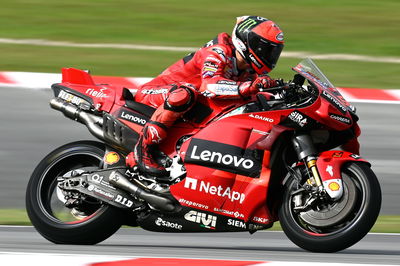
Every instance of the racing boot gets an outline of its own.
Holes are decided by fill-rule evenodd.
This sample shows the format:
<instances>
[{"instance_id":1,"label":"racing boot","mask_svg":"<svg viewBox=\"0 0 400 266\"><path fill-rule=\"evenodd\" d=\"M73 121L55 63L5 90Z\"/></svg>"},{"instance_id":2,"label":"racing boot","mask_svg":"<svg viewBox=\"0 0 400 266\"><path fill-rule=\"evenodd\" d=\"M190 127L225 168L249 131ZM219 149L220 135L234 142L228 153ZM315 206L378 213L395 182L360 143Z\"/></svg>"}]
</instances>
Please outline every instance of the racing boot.
<instances>
[{"instance_id":1,"label":"racing boot","mask_svg":"<svg viewBox=\"0 0 400 266\"><path fill-rule=\"evenodd\" d=\"M193 86L179 86L174 85L165 100L163 105L160 105L153 114L143 129L138 142L134 150L134 161L131 155L128 155L127 160L127 165L131 167L135 163L141 171L157 177L166 176L168 173L164 166L171 163L171 159L166 155L161 152L158 148L158 144L162 142L167 137L167 129L173 125L175 121L191 108L195 101L196 97L196 92Z\"/></svg>"},{"instance_id":2,"label":"racing boot","mask_svg":"<svg viewBox=\"0 0 400 266\"><path fill-rule=\"evenodd\" d=\"M163 159L162 153L158 150L158 144L165 138L167 134L166 129L162 124L155 122L149 121L143 129L142 134L139 139L139 140L134 149L135 160L139 169L140 170L153 176L159 177L168 175L168 172L162 164L164 164Z\"/></svg>"}]
</instances>

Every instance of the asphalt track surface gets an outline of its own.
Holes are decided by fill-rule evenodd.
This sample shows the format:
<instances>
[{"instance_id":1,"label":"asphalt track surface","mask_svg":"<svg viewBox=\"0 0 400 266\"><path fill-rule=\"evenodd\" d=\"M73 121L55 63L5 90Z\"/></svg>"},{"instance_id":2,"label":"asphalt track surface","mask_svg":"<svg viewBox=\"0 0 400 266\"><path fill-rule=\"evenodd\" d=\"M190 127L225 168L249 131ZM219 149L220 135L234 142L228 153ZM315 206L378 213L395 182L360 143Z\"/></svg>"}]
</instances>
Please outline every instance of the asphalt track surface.
<instances>
[{"instance_id":1,"label":"asphalt track surface","mask_svg":"<svg viewBox=\"0 0 400 266\"><path fill-rule=\"evenodd\" d=\"M18 88L0 88L0 208L24 208L25 189L31 173L40 160L51 151L64 144L78 140L95 139L84 126L65 117L61 113L50 108L49 101L53 96L51 90L33 90ZM400 113L400 104L387 104L355 103L360 117L359 123L363 132L360 138L361 146L361 155L370 161L375 172L381 184L383 195L383 201L381 214L400 214Z\"/></svg>"},{"instance_id":2,"label":"asphalt track surface","mask_svg":"<svg viewBox=\"0 0 400 266\"><path fill-rule=\"evenodd\" d=\"M44 239L31 227L0 227L0 253L10 252L61 254L68 254L103 255L123 257L159 257L190 258L236 260L273 261L319 262L332 263L344 263L400 265L400 235L369 234L357 244L343 251L335 253L310 253L299 248L289 241L282 232L261 231L251 235L247 233L188 233L174 234L149 232L136 228L122 228L113 236L107 240L94 246L60 245L53 244Z\"/></svg>"},{"instance_id":3,"label":"asphalt track surface","mask_svg":"<svg viewBox=\"0 0 400 266\"><path fill-rule=\"evenodd\" d=\"M32 227L0 227L0 252L47 253L108 255L136 257L168 257L270 261L297 261L343 263L400 264L400 235L370 234L357 244L342 252L331 254L319 254L307 252L294 245L280 232L263 231L250 235L246 233L186 234L171 234L147 232L137 228L123 229L109 239L95 246L55 245L44 239ZM44 156L52 150L66 143L83 139L94 139L83 126L66 118L62 114L51 109L47 103L52 96L50 91L40 91L12 88L0 88L0 120L2 124L0 134L0 208L24 208L24 197L26 185L33 169ZM400 168L400 120L399 116L400 105L368 104L357 103L357 107L363 134L361 138L362 155L370 161L381 183L383 191L383 199L382 214L400 214L400 180L398 172Z\"/></svg>"}]
</instances>

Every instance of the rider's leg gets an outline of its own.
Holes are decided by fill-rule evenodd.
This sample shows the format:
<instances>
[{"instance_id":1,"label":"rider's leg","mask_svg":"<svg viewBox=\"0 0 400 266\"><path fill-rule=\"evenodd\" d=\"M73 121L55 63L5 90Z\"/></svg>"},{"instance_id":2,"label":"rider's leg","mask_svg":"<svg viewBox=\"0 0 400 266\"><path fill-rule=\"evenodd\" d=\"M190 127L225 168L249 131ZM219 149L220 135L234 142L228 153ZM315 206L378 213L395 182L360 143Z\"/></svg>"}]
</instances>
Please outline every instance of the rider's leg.
<instances>
[{"instance_id":1,"label":"rider's leg","mask_svg":"<svg viewBox=\"0 0 400 266\"><path fill-rule=\"evenodd\" d=\"M167 174L165 168L154 159L154 152L158 151L158 146L167 136L167 130L173 123L193 106L196 98L196 91L191 87L182 85L173 87L169 92L163 104L158 107L143 129L142 133L136 146L135 147L135 156L139 169L155 176L159 176Z\"/></svg>"}]
</instances>

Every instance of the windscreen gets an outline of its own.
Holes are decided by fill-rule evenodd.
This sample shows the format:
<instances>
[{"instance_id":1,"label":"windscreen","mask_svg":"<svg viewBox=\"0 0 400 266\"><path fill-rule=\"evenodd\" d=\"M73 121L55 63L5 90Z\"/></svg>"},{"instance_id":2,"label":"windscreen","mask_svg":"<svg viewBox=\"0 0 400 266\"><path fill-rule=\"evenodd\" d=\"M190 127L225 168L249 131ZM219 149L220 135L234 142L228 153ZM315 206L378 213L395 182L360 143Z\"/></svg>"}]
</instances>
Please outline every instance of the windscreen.
<instances>
[{"instance_id":1,"label":"windscreen","mask_svg":"<svg viewBox=\"0 0 400 266\"><path fill-rule=\"evenodd\" d=\"M348 107L353 108L343 97L340 93L336 88L328 79L311 59L308 58L301 61L298 65L293 68L293 70L300 74L304 77L311 83L320 88L324 90L330 91L335 97Z\"/></svg>"}]
</instances>

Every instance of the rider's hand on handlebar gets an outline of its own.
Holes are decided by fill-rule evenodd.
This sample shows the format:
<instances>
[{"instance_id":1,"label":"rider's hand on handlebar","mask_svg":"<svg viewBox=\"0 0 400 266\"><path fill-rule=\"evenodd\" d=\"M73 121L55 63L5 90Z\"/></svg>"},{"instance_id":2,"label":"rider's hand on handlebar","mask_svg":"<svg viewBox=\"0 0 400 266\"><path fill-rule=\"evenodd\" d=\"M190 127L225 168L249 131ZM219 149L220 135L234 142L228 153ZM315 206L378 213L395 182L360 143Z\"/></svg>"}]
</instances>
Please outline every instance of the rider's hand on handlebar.
<instances>
[{"instance_id":1,"label":"rider's hand on handlebar","mask_svg":"<svg viewBox=\"0 0 400 266\"><path fill-rule=\"evenodd\" d=\"M278 86L278 80L273 79L271 78L267 75L262 75L264 76L258 76L253 82L251 86L255 87L259 89L264 89Z\"/></svg>"},{"instance_id":2,"label":"rider's hand on handlebar","mask_svg":"<svg viewBox=\"0 0 400 266\"><path fill-rule=\"evenodd\" d=\"M244 97L250 96L250 95L258 93L260 90L279 86L281 82L281 80L277 80L273 79L266 75L262 75L264 76L259 76L249 85L245 86L241 86L239 89L239 93Z\"/></svg>"}]
</instances>

